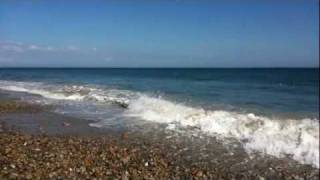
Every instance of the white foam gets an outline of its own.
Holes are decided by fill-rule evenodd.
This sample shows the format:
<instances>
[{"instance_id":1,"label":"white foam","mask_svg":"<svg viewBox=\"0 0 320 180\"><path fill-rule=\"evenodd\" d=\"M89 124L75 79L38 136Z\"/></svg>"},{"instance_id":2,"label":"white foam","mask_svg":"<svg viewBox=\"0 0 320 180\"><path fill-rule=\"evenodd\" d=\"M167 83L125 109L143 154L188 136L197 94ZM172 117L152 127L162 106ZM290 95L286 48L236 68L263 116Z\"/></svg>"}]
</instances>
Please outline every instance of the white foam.
<instances>
[{"instance_id":1,"label":"white foam","mask_svg":"<svg viewBox=\"0 0 320 180\"><path fill-rule=\"evenodd\" d=\"M234 112L222 111L206 111L200 108L189 107L182 104L177 104L166 100L142 96L131 103L127 112L127 116L137 116L145 120L162 123L177 124L184 126L198 127L201 131L217 135L221 137L235 138L242 142L244 147L249 153L253 151L261 152L278 157L282 157L286 155L291 155L293 159L306 164L310 164L319 169L319 121L310 119L293 120L289 119L272 119L265 117L257 116L253 114L243 114ZM176 126L170 126L171 129Z\"/></svg>"},{"instance_id":2,"label":"white foam","mask_svg":"<svg viewBox=\"0 0 320 180\"><path fill-rule=\"evenodd\" d=\"M38 95L42 96L46 98L62 100L80 100L84 98L79 94L75 93L75 94L66 95L60 92L56 92L47 90L45 88L46 86L41 83L31 82L24 82L6 81L0 81L0 89L11 91L20 92L24 92L36 95Z\"/></svg>"},{"instance_id":3,"label":"white foam","mask_svg":"<svg viewBox=\"0 0 320 180\"><path fill-rule=\"evenodd\" d=\"M42 84L43 83L27 82L5 81L0 81L0 89L11 91L20 92L25 92L30 94L39 95L46 98L50 99L61 100L70 100L77 101L88 100L92 100L100 102L108 102L127 105L129 102L129 97L135 96L130 91L111 89L100 89L91 87L77 86L74 85L70 86L46 85Z\"/></svg>"},{"instance_id":4,"label":"white foam","mask_svg":"<svg viewBox=\"0 0 320 180\"><path fill-rule=\"evenodd\" d=\"M282 157L286 155L291 155L293 159L306 164L310 164L319 169L319 120L305 119L294 120L290 119L273 119L252 114L246 114L234 112L213 110L207 111L200 108L191 107L166 100L158 98L154 98L129 91L114 89L107 89L91 87L75 86L65 86L47 85L39 83L7 81L0 81L0 89L19 92L24 92L39 95L50 99L80 101L91 101L116 103L122 105L124 104L129 105L125 115L138 117L150 121L169 124L168 129L174 129L180 126L191 126L209 134L236 139L243 143L244 148L249 152L257 151L278 157ZM102 127L104 124L91 124L91 126Z\"/></svg>"}]
</instances>

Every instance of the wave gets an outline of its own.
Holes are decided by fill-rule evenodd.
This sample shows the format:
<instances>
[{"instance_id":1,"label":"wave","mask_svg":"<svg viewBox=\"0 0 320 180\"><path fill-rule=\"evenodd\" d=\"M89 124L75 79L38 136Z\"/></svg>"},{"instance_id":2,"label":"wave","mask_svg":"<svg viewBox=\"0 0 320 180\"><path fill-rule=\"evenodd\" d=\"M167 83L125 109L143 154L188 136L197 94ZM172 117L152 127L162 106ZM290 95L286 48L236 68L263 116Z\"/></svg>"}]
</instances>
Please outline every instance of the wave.
<instances>
[{"instance_id":1,"label":"wave","mask_svg":"<svg viewBox=\"0 0 320 180\"><path fill-rule=\"evenodd\" d=\"M173 125L177 124L183 126L188 126L195 127L204 132L217 135L221 137L235 138L241 142L248 153L255 152L260 152L279 157L283 157L287 155L291 155L293 159L306 164L311 164L319 169L319 122L315 119L302 119L298 120L286 119L273 119L257 116L253 114L243 114L234 112L222 111L207 111L200 108L195 108L171 102L166 100L143 96L130 103L127 113L128 116L138 116L145 120Z\"/></svg>"},{"instance_id":2,"label":"wave","mask_svg":"<svg viewBox=\"0 0 320 180\"><path fill-rule=\"evenodd\" d=\"M110 89L103 89L94 87L74 85L68 86L70 85L60 86L56 85L39 83L35 82L26 82L4 81L0 81L0 89L17 92L23 92L36 95L39 95L46 98L58 100L89 101L93 101L116 104L122 107L127 107L129 103L131 97L135 97L134 93L129 91L124 90Z\"/></svg>"},{"instance_id":3,"label":"wave","mask_svg":"<svg viewBox=\"0 0 320 180\"><path fill-rule=\"evenodd\" d=\"M251 113L247 114L220 110L205 110L201 108L192 107L159 98L151 97L143 94L125 90L86 86L59 86L40 83L7 81L0 81L0 89L11 91L24 92L42 96L46 98L61 100L76 101L95 101L99 103L113 103L126 108L125 115L130 117L134 116L144 120L160 123L166 123L170 128L179 126L188 127L188 126L196 128L203 132L223 138L232 138L237 139L241 143L248 153L256 152L260 152L278 157L290 156L301 163L314 165L313 166L319 168L319 120L315 119L290 119L270 118L256 115Z\"/></svg>"}]
</instances>

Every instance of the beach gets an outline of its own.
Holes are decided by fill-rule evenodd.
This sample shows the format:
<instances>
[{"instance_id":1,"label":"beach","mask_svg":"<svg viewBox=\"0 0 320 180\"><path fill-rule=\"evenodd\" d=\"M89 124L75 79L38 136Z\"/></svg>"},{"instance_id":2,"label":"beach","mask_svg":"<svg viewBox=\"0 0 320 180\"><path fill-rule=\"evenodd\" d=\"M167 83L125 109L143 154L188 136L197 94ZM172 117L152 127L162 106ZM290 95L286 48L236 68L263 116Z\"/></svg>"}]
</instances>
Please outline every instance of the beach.
<instances>
[{"instance_id":1,"label":"beach","mask_svg":"<svg viewBox=\"0 0 320 180\"><path fill-rule=\"evenodd\" d=\"M183 137L161 132L149 133L144 134L126 129L117 130L96 128L88 126L90 122L61 115L50 112L47 107L43 108L13 100L0 100L0 120L1 124L0 141L1 148L0 155L0 177L6 179L109 179L239 179L319 179L319 169L306 165L302 165L287 158L278 159L278 158L256 156L250 158L240 147L227 148L214 138L209 139L202 139L197 136L190 138Z\"/></svg>"},{"instance_id":2,"label":"beach","mask_svg":"<svg viewBox=\"0 0 320 180\"><path fill-rule=\"evenodd\" d=\"M130 179L319 179L319 139L318 90L317 69L164 69L0 69L0 146L0 177L6 179ZM295 76L299 73L305 76Z\"/></svg>"},{"instance_id":3,"label":"beach","mask_svg":"<svg viewBox=\"0 0 320 180\"><path fill-rule=\"evenodd\" d=\"M261 0L257 1L199 1L195 0L151 1L122 1L108 0L74 1L30 0L20 1L0 0L0 180L5 179L64 179L179 180L199 179L210 180L279 180L320 180L320 156L319 39L319 1L314 0L294 1L290 0L276 1Z\"/></svg>"}]
</instances>

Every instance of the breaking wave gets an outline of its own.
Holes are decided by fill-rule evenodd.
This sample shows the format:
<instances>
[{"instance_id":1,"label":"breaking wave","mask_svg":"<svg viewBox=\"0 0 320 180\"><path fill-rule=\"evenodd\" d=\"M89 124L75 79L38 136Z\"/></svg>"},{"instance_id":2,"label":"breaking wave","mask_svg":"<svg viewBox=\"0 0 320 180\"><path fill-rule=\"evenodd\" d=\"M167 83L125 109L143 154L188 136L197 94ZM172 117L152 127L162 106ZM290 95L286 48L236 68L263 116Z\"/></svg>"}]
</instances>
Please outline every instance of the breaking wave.
<instances>
[{"instance_id":1,"label":"breaking wave","mask_svg":"<svg viewBox=\"0 0 320 180\"><path fill-rule=\"evenodd\" d=\"M201 108L190 107L183 104L175 103L171 101L125 90L101 88L102 87L80 86L57 86L40 83L28 82L0 81L0 89L19 92L24 92L41 96L52 99L74 101L95 101L99 103L113 103L125 108L124 115L131 117L138 117L144 120L149 121L168 124L172 127L180 126L187 127L194 127L206 133L224 138L234 138L241 142L248 153L255 152L260 152L279 157L290 156L301 163L314 165L313 166L319 168L319 119L290 119L270 118L249 113L249 114L219 110L205 110Z\"/></svg>"},{"instance_id":2,"label":"breaking wave","mask_svg":"<svg viewBox=\"0 0 320 180\"><path fill-rule=\"evenodd\" d=\"M26 82L4 81L0 81L0 89L6 90L8 91L23 92L36 95L39 95L46 98L58 100L89 101L93 101L109 103L113 103L119 105L123 107L127 107L131 98L135 97L135 94L132 92L124 90L112 89L104 89L95 87L74 85L71 86L67 85L63 86L51 85L35 82Z\"/></svg>"},{"instance_id":3,"label":"breaking wave","mask_svg":"<svg viewBox=\"0 0 320 180\"><path fill-rule=\"evenodd\" d=\"M301 119L297 120L289 119L272 119L265 117L257 116L253 114L244 114L233 112L217 110L206 111L200 108L194 108L161 99L152 98L143 96L129 104L128 116L138 116L145 120L163 123L167 123L174 126L176 125L196 127L202 131L222 137L235 138L240 141L248 153L256 151L279 157L283 157L289 154L294 159L302 163L309 164L319 168L319 120L313 119Z\"/></svg>"}]
</instances>

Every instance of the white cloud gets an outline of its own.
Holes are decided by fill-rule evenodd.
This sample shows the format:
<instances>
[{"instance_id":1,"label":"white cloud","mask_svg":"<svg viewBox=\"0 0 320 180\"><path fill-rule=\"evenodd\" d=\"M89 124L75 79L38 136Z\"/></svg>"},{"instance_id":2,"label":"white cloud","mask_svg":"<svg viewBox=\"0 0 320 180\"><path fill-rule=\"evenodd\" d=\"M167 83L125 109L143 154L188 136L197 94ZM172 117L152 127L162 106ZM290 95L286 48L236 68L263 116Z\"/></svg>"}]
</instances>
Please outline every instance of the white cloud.
<instances>
[{"instance_id":1,"label":"white cloud","mask_svg":"<svg viewBox=\"0 0 320 180\"><path fill-rule=\"evenodd\" d=\"M70 45L66 47L66 49L71 51L75 51L79 50L79 48L75 46L71 45Z\"/></svg>"},{"instance_id":2,"label":"white cloud","mask_svg":"<svg viewBox=\"0 0 320 180\"><path fill-rule=\"evenodd\" d=\"M95 46L85 47L87 48L73 45L69 45L53 46L48 44L26 43L3 41L0 40L0 67L30 66L59 66L63 65L68 66L102 66L106 64L112 63L117 56L113 56L112 52L108 52L103 49L100 49Z\"/></svg>"},{"instance_id":3,"label":"white cloud","mask_svg":"<svg viewBox=\"0 0 320 180\"><path fill-rule=\"evenodd\" d=\"M31 45L30 44L29 49L34 50L40 49L39 48L39 47L35 45Z\"/></svg>"},{"instance_id":4,"label":"white cloud","mask_svg":"<svg viewBox=\"0 0 320 180\"><path fill-rule=\"evenodd\" d=\"M56 48L49 46L47 48L48 51L54 51Z\"/></svg>"},{"instance_id":5,"label":"white cloud","mask_svg":"<svg viewBox=\"0 0 320 180\"><path fill-rule=\"evenodd\" d=\"M24 44L20 42L17 42L8 41L4 42L0 42L0 51L3 52L17 53L21 53L29 51L51 51L56 50L56 48L49 46L43 46L31 44Z\"/></svg>"},{"instance_id":6,"label":"white cloud","mask_svg":"<svg viewBox=\"0 0 320 180\"><path fill-rule=\"evenodd\" d=\"M25 47L24 49L23 44L21 44L10 42L0 42L0 51L3 52L13 52L20 53L25 51Z\"/></svg>"},{"instance_id":7,"label":"white cloud","mask_svg":"<svg viewBox=\"0 0 320 180\"><path fill-rule=\"evenodd\" d=\"M3 63L11 62L12 60L12 58L8 57L1 57L0 55L0 62Z\"/></svg>"},{"instance_id":8,"label":"white cloud","mask_svg":"<svg viewBox=\"0 0 320 180\"><path fill-rule=\"evenodd\" d=\"M109 62L113 60L113 57L109 56L104 58L104 62Z\"/></svg>"},{"instance_id":9,"label":"white cloud","mask_svg":"<svg viewBox=\"0 0 320 180\"><path fill-rule=\"evenodd\" d=\"M20 63L24 64L28 64L54 63L56 62L51 59L58 58L60 59L57 62L67 58L69 63L73 61L73 59L80 59L91 58L102 59L103 62L107 62L112 60L112 57L102 58L106 56L105 52L102 54L97 52L97 47L80 48L73 45L64 46L56 47L58 46L45 45L33 44L9 41L0 41L0 66L15 66ZM43 62L39 59L44 60L48 60L48 62Z\"/></svg>"},{"instance_id":10,"label":"white cloud","mask_svg":"<svg viewBox=\"0 0 320 180\"><path fill-rule=\"evenodd\" d=\"M20 53L31 51L34 52L47 52L45 51L52 52L66 52L70 51L71 52L76 51L80 51L81 49L73 45L69 45L64 47L56 47L49 45L45 45L27 44L19 42L9 41L5 41L1 42L0 40L0 52ZM87 51L91 51L95 52L98 50L95 47L91 49L89 48L88 47ZM86 50L84 49L83 49L84 51Z\"/></svg>"},{"instance_id":11,"label":"white cloud","mask_svg":"<svg viewBox=\"0 0 320 180\"><path fill-rule=\"evenodd\" d=\"M5 45L1 47L1 50L5 51L20 52L18 53L23 52L26 51L21 47L13 45Z\"/></svg>"},{"instance_id":12,"label":"white cloud","mask_svg":"<svg viewBox=\"0 0 320 180\"><path fill-rule=\"evenodd\" d=\"M42 51L51 51L58 50L58 49L51 46L43 46L33 45L29 45L29 50Z\"/></svg>"}]
</instances>

